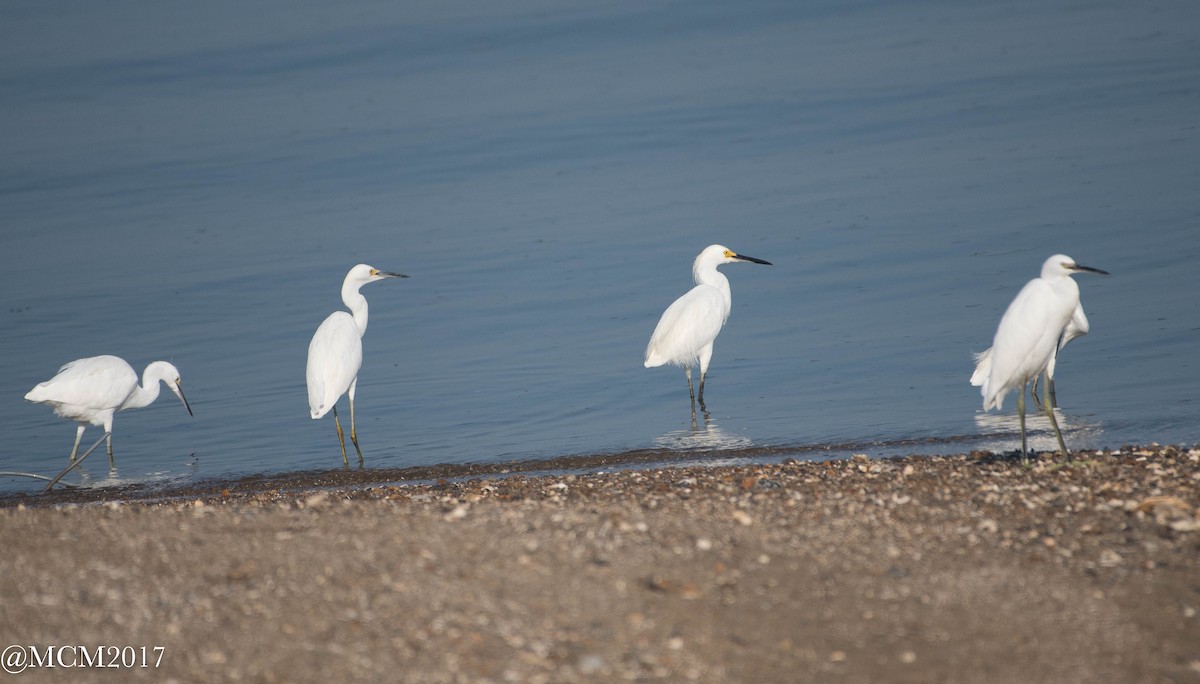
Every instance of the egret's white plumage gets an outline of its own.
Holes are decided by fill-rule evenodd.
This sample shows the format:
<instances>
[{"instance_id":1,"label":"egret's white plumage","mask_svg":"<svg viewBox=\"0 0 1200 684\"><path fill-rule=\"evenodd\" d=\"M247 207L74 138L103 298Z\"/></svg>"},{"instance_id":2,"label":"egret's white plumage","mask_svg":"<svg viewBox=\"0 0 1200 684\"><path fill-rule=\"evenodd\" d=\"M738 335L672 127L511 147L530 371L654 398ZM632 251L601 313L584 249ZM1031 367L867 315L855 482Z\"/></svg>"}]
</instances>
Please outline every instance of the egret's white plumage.
<instances>
[{"instance_id":1,"label":"egret's white plumage","mask_svg":"<svg viewBox=\"0 0 1200 684\"><path fill-rule=\"evenodd\" d=\"M69 458L73 461L86 426L90 424L103 427L108 436L107 447L111 465L113 461L111 434L114 412L147 406L159 397L161 381L180 399L191 416L192 412L182 391L179 371L171 363L156 360L144 369L141 387L136 372L127 362L117 356L103 355L75 360L63 365L54 377L35 386L25 396L26 400L51 406L57 415L78 422L76 439Z\"/></svg>"},{"instance_id":2,"label":"egret's white plumage","mask_svg":"<svg viewBox=\"0 0 1200 684\"><path fill-rule=\"evenodd\" d=\"M644 366L648 368L666 364L684 367L688 381L689 395L695 400L691 378L692 365L698 365L700 372L699 405L705 409L703 393L705 378L713 350L713 343L731 313L731 291L727 277L716 269L719 265L741 261L770 265L767 261L739 254L721 245L714 244L704 249L694 260L692 271L695 286L672 303L663 313L646 348Z\"/></svg>"},{"instance_id":3,"label":"egret's white plumage","mask_svg":"<svg viewBox=\"0 0 1200 684\"><path fill-rule=\"evenodd\" d=\"M1003 315L986 359L981 358L972 380L980 384L984 410L1002 407L1003 400L1009 391L1019 388L1018 409L1020 416L1023 456L1027 454L1024 424L1024 401L1026 386L1040 374L1052 372L1052 363L1058 350L1062 347L1068 326L1078 313L1079 321L1072 337L1087 333L1088 325L1080 303L1078 286L1070 276L1076 272L1085 271L1106 274L1101 270L1079 265L1067 255L1057 254L1044 261L1040 277L1027 282ZM1045 409L1057 436L1062 454L1068 455L1047 395Z\"/></svg>"},{"instance_id":4,"label":"egret's white plumage","mask_svg":"<svg viewBox=\"0 0 1200 684\"><path fill-rule=\"evenodd\" d=\"M1073 340L1089 333L1090 325L1081 303L1075 309L1064 331L1060 340L1052 354L1045 371L1046 380L1049 384L1049 395L1051 408L1057 406L1056 394L1054 381L1057 357L1060 351ZM974 386L981 386L991 371L991 347L983 352L974 355L976 366L970 382ZM1032 396L1037 404L1038 376L1033 378Z\"/></svg>"},{"instance_id":5,"label":"egret's white plumage","mask_svg":"<svg viewBox=\"0 0 1200 684\"><path fill-rule=\"evenodd\" d=\"M354 417L354 401L357 377L362 361L362 338L368 324L368 307L366 299L359 291L363 285L387 278L408 278L404 274L384 272L365 264L358 264L347 273L341 289L342 299L350 312L337 311L329 315L316 330L309 346L306 371L307 391L311 418L320 419L332 409L345 464L348 464L343 433L336 411L336 403L344 393L348 396L351 415L351 439L358 453L360 465L363 459L357 438Z\"/></svg>"}]
</instances>

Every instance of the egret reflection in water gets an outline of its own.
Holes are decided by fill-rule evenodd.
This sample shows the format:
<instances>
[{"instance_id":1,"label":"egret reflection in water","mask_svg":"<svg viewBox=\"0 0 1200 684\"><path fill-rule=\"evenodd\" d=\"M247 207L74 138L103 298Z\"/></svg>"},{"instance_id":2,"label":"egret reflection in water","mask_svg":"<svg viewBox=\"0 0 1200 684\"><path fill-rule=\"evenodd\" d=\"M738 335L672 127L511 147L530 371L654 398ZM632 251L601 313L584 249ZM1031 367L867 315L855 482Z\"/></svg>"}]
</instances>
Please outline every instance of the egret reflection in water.
<instances>
[{"instance_id":1,"label":"egret reflection in water","mask_svg":"<svg viewBox=\"0 0 1200 684\"><path fill-rule=\"evenodd\" d=\"M703 421L699 423L693 418L691 428L670 431L654 439L655 447L679 451L721 449L735 449L748 447L754 444L749 437L729 432L717 426L708 412L703 412Z\"/></svg>"},{"instance_id":2,"label":"egret reflection in water","mask_svg":"<svg viewBox=\"0 0 1200 684\"><path fill-rule=\"evenodd\" d=\"M979 412L973 417L977 428L986 440L975 448L999 452L1020 448L1020 418L1015 414L998 414ZM1102 422L1065 414L1056 406L1053 410L1061 433L1080 443L1097 443L1104 431ZM1057 438L1049 418L1042 413L1035 413L1026 417L1026 432L1029 438L1029 448L1036 452L1057 450Z\"/></svg>"}]
</instances>

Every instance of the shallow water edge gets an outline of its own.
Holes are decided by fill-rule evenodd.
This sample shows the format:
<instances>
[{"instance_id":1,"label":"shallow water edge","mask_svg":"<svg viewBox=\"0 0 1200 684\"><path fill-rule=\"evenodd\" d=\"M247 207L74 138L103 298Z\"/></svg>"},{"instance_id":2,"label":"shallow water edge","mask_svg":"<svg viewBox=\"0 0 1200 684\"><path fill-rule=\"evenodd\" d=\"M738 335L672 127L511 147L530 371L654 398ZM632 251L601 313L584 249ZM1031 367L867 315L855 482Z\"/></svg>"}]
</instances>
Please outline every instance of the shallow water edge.
<instances>
[{"instance_id":1,"label":"shallow water edge","mask_svg":"<svg viewBox=\"0 0 1200 684\"><path fill-rule=\"evenodd\" d=\"M961 446L971 438L954 439L932 438L893 443L821 445L803 448L755 447L742 449L681 452L667 449L642 449L613 454L574 455L555 458L388 468L346 468L268 473L230 478L215 478L181 483L177 480L59 488L42 494L36 490L0 496L0 508L23 506L45 507L110 503L163 503L206 498L224 499L265 494L294 495L323 490L339 490L347 494L382 486L443 485L451 481L515 477L556 478L573 474L605 471L695 468L709 470L725 466L762 465L804 461L813 462L857 459L919 462L942 458L972 459L984 462L1010 461L1020 463L1020 451L993 451L982 449L952 451L942 454L922 453L922 448ZM1166 451L1173 455L1196 450L1195 446L1153 444L1146 446L1129 445L1116 449L1093 449L1072 451L1072 463L1083 468L1096 459L1151 456ZM1055 452L1035 450L1034 467L1062 461Z\"/></svg>"}]
</instances>

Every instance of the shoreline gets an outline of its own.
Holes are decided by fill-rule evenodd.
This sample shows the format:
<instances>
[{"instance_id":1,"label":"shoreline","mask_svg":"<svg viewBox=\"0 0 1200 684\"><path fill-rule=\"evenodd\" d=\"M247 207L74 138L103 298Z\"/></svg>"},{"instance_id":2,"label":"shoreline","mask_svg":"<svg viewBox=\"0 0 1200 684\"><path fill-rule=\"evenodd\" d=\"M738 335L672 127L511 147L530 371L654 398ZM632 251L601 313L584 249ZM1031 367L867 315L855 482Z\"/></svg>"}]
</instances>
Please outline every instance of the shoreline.
<instances>
[{"instance_id":1,"label":"shoreline","mask_svg":"<svg viewBox=\"0 0 1200 684\"><path fill-rule=\"evenodd\" d=\"M705 681L1065 681L1190 682L1200 679L1200 448L1152 447L1081 453L1071 466L1043 456L1027 469L1012 457L987 454L617 469L581 473L474 475L416 483L332 483L319 479L268 480L167 499L7 503L0 511L0 536L8 552L0 558L0 641L45 646L61 643L164 646L162 669L127 673L146 680L306 681L397 676L415 682ZM100 681L99 671L38 673L55 681Z\"/></svg>"},{"instance_id":2,"label":"shoreline","mask_svg":"<svg viewBox=\"0 0 1200 684\"><path fill-rule=\"evenodd\" d=\"M572 455L544 459L451 463L398 467L350 467L271 472L208 477L183 483L139 482L98 486L68 487L59 486L47 493L39 488L0 494L0 509L22 505L36 507L117 502L150 503L197 498L244 496L267 490L300 494L323 489L338 490L390 485L409 486L452 480L520 476L549 478L609 471L687 468L721 468L748 465L774 465L782 463L818 463L864 457L876 462L895 462L926 459L963 458L1020 463L1018 451L999 453L977 449L966 453L869 456L869 444L848 443L803 447L760 446L731 452L696 450L683 452L666 448L646 448L608 454ZM1126 445L1116 449L1108 448L1073 451L1073 460L1082 463L1134 453L1156 453L1166 449L1186 451L1200 450L1200 445L1161 445L1154 442L1148 446ZM1061 459L1053 452L1031 453L1031 464L1057 462ZM930 440L906 440L908 443L929 445ZM903 443L887 443L889 451ZM945 442L951 447L956 439Z\"/></svg>"}]
</instances>

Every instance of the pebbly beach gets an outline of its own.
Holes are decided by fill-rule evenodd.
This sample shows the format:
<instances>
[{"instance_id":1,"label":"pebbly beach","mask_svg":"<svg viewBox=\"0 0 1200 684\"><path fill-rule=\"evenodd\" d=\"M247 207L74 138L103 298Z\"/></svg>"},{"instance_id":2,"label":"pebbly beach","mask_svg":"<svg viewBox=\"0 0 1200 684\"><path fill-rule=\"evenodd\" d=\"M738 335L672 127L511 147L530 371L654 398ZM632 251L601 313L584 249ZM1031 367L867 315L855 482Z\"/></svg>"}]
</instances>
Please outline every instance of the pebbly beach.
<instances>
[{"instance_id":1,"label":"pebbly beach","mask_svg":"<svg viewBox=\"0 0 1200 684\"><path fill-rule=\"evenodd\" d=\"M609 467L571 473L483 475L409 482L309 478L269 479L154 494L13 496L1 500L0 641L45 655L47 648L67 649L67 667L28 666L20 675L30 681L181 681L313 682L369 679L414 682L803 681L894 682L1186 682L1200 679L1200 450L1156 445L1078 453L1070 464L1045 453L1023 468L1016 453L796 462L750 465ZM119 674L80 659L98 647L159 649L160 662L138 663Z\"/></svg>"}]
</instances>

